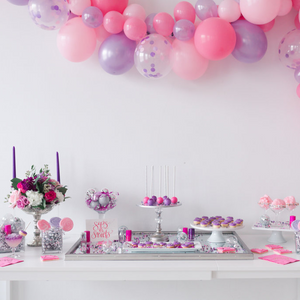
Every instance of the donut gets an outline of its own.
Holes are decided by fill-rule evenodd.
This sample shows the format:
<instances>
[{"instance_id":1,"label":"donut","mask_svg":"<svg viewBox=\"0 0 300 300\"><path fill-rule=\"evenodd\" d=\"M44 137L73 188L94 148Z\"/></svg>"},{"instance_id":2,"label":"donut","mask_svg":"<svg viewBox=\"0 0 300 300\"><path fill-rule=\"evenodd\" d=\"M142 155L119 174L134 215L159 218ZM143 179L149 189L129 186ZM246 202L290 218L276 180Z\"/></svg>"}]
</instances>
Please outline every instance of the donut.
<instances>
[{"instance_id":1,"label":"donut","mask_svg":"<svg viewBox=\"0 0 300 300\"><path fill-rule=\"evenodd\" d=\"M20 230L19 233L19 235L24 236L28 235L27 234L27 232L23 230Z\"/></svg>"},{"instance_id":2,"label":"donut","mask_svg":"<svg viewBox=\"0 0 300 300\"><path fill-rule=\"evenodd\" d=\"M41 221L40 219L37 223L37 226L40 230L45 231L49 230L51 227L49 223L50 222L45 221L47 220L42 219Z\"/></svg>"},{"instance_id":3,"label":"donut","mask_svg":"<svg viewBox=\"0 0 300 300\"><path fill-rule=\"evenodd\" d=\"M59 228L60 224L59 226L61 220L62 219L58 217L54 217L50 219L50 223L51 227L55 228Z\"/></svg>"},{"instance_id":4,"label":"donut","mask_svg":"<svg viewBox=\"0 0 300 300\"><path fill-rule=\"evenodd\" d=\"M62 229L62 230L66 231L70 231L72 229L74 225L73 221L69 218L64 218L60 221L59 225Z\"/></svg>"}]
</instances>

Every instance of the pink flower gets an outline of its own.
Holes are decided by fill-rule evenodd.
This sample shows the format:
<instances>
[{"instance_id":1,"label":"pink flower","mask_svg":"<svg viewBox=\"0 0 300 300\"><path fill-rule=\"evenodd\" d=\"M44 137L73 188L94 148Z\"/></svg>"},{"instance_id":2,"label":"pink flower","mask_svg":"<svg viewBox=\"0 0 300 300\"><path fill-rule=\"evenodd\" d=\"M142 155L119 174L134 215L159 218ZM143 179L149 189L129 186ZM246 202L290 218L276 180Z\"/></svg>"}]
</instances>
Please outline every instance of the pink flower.
<instances>
[{"instance_id":1,"label":"pink flower","mask_svg":"<svg viewBox=\"0 0 300 300\"><path fill-rule=\"evenodd\" d=\"M11 207L15 208L17 204L17 200L19 199L21 195L21 191L19 190L14 190L11 195L9 201L11 203Z\"/></svg>"},{"instance_id":2,"label":"pink flower","mask_svg":"<svg viewBox=\"0 0 300 300\"><path fill-rule=\"evenodd\" d=\"M20 182L17 184L17 188L23 193L26 193L26 191L23 187L22 182Z\"/></svg>"},{"instance_id":3,"label":"pink flower","mask_svg":"<svg viewBox=\"0 0 300 300\"><path fill-rule=\"evenodd\" d=\"M45 196L46 202L50 202L54 200L56 197L56 193L54 191L50 191L46 193Z\"/></svg>"},{"instance_id":4,"label":"pink flower","mask_svg":"<svg viewBox=\"0 0 300 300\"><path fill-rule=\"evenodd\" d=\"M25 208L23 207L26 207L29 203L28 199L24 196L22 196L17 200L16 204L18 208L23 209Z\"/></svg>"},{"instance_id":5,"label":"pink flower","mask_svg":"<svg viewBox=\"0 0 300 300\"><path fill-rule=\"evenodd\" d=\"M53 179L50 179L49 182L50 182L55 186L53 187L57 187L55 188L61 187L60 183L57 181Z\"/></svg>"}]
</instances>

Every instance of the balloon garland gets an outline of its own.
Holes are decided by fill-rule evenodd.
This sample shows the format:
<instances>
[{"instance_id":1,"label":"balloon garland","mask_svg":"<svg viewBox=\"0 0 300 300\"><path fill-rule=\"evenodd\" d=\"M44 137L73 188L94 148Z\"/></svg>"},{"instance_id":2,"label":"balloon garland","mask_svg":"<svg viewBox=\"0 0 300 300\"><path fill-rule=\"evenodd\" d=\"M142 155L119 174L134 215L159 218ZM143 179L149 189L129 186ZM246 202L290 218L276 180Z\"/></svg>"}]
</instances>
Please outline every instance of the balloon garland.
<instances>
[{"instance_id":1,"label":"balloon garland","mask_svg":"<svg viewBox=\"0 0 300 300\"><path fill-rule=\"evenodd\" d=\"M94 53L98 40L101 44L98 53L99 63L106 73L117 75L124 74L134 66L145 77L151 79L157 79L165 76L172 70L180 77L187 80L193 80L202 76L208 67L209 60L221 60L231 54L239 61L246 63L255 63L263 58L267 49L267 39L265 33L273 28L276 16L285 16L293 9L300 11L300 0L224 0L218 5L212 0L197 0L195 6L186 1L179 2L174 9L174 17L165 12L153 13L147 16L143 7L138 4L128 5L128 0L8 0L11 4L23 6L27 4L30 16L36 25L45 30L59 30L57 38L57 45L60 52L67 60L74 62L81 62L87 59ZM280 42L278 52L280 60L289 68L294 69L294 77L299 84L296 91L300 98L300 30L299 13L294 20L296 28L289 32ZM195 22L197 16L201 21Z\"/></svg>"}]
</instances>

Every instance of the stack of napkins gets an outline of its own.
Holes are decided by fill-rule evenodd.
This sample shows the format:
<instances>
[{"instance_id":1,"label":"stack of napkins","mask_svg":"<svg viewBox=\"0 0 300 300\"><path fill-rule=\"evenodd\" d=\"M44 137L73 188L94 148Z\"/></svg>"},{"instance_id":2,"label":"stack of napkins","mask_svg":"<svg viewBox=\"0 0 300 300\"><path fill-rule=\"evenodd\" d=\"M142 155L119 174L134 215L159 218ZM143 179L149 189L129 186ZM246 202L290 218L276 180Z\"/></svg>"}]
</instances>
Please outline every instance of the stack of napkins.
<instances>
[{"instance_id":1,"label":"stack of napkins","mask_svg":"<svg viewBox=\"0 0 300 300\"><path fill-rule=\"evenodd\" d=\"M19 260L11 257L3 257L1 258L0 259L0 267L4 267L10 265L16 264L17 263L23 262L23 260Z\"/></svg>"}]
</instances>

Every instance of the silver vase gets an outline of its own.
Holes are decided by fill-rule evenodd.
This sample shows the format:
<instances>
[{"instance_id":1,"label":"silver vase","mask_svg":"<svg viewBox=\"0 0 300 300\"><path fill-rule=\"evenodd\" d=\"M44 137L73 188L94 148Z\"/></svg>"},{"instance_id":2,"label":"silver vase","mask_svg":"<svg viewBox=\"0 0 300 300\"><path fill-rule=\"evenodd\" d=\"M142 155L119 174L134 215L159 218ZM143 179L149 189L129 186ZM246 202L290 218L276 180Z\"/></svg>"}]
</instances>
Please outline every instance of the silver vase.
<instances>
[{"instance_id":1,"label":"silver vase","mask_svg":"<svg viewBox=\"0 0 300 300\"><path fill-rule=\"evenodd\" d=\"M51 211L55 206L55 204L49 204L51 205L47 205L45 209L28 207L25 207L23 210L25 213L33 215L34 219L34 238L32 242L28 243L27 242L27 246L34 247L41 247L42 245L42 239L40 235L40 231L37 226L37 222L41 219L41 215L45 214Z\"/></svg>"}]
</instances>

